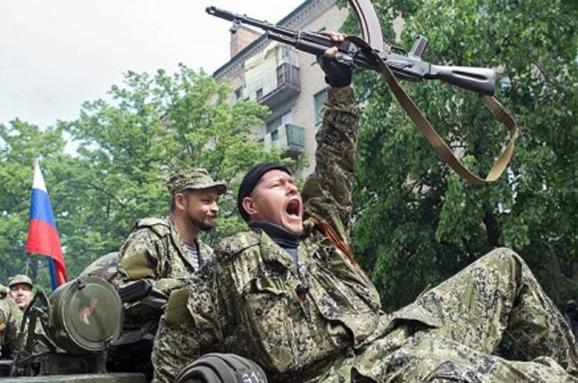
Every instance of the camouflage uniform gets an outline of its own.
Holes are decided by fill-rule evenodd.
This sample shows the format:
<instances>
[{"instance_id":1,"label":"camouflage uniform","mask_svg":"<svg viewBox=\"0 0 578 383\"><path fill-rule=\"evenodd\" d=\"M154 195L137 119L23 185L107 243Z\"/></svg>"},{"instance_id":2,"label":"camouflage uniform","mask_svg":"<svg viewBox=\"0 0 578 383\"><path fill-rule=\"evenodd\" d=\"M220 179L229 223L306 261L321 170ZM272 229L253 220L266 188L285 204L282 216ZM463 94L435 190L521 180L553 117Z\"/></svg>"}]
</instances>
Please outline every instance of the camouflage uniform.
<instances>
[{"instance_id":1,"label":"camouflage uniform","mask_svg":"<svg viewBox=\"0 0 578 383\"><path fill-rule=\"evenodd\" d=\"M318 143L316 173L305 183L303 195L307 217L299 247L299 267L295 266L288 255L263 232L240 233L222 242L218 249L212 289L200 303L189 297L185 316L189 325L172 326L165 321L159 329L154 351L155 376L159 382L170 382L186 362L213 347L245 356L260 364L273 382L402 382L424 381L497 382L530 381L541 382L578 381L566 373L577 374L578 357L573 338L557 309L545 295L523 260L510 250L497 249L442 284L419 297L414 303L392 314L382 313L377 291L366 275L347 259L314 218L322 218L330 224L343 242L347 241L351 206L350 191L358 114L354 106L351 89L331 89L322 127L317 137ZM491 355L507 331L520 344L528 362L510 361ZM206 339L195 338L192 334L209 334Z\"/></svg>"},{"instance_id":2,"label":"camouflage uniform","mask_svg":"<svg viewBox=\"0 0 578 383\"><path fill-rule=\"evenodd\" d=\"M162 382L173 383L183 367L204 354L221 351L225 348L222 343L223 337L222 329L216 324L220 315L219 307L214 300L216 293L214 274L214 268L204 268L188 280L190 284L186 287L172 292L156 333L152 357L152 362L155 370L153 382Z\"/></svg>"},{"instance_id":3,"label":"camouflage uniform","mask_svg":"<svg viewBox=\"0 0 578 383\"><path fill-rule=\"evenodd\" d=\"M185 286L188 278L196 272L194 261L186 248L170 218L166 217L162 219L150 218L138 220L133 230L119 252L119 275L115 282L119 286L140 279L147 278L153 280L153 287L169 295L172 290ZM226 189L226 184L222 182L214 182L205 169L197 169L188 173L180 173L168 179L167 186L171 195L189 189L201 189L216 188L221 195ZM143 307L127 312L127 317L125 321L125 329L134 329L139 328L154 332L160 316L160 312ZM197 239L198 254L201 261L201 268L206 267L213 263L213 249Z\"/></svg>"},{"instance_id":4,"label":"camouflage uniform","mask_svg":"<svg viewBox=\"0 0 578 383\"><path fill-rule=\"evenodd\" d=\"M22 318L22 312L16 305L8 295L8 289L0 284L0 356L9 356L15 350L18 332Z\"/></svg>"},{"instance_id":5,"label":"camouflage uniform","mask_svg":"<svg viewBox=\"0 0 578 383\"><path fill-rule=\"evenodd\" d=\"M153 286L159 290L166 292L185 285L185 280L195 272L194 264L184 244L169 217L161 219L149 218L138 220L133 231L129 236L119 253L119 272L124 280L131 281L146 278L153 279ZM198 239L199 255L204 265L213 262L213 249Z\"/></svg>"},{"instance_id":6,"label":"camouflage uniform","mask_svg":"<svg viewBox=\"0 0 578 383\"><path fill-rule=\"evenodd\" d=\"M119 287L136 280L146 278L152 280L153 287L168 294L174 289L185 286L189 277L195 272L191 258L169 217L163 219L149 218L139 220L134 229L119 252L119 259L118 276L113 282ZM137 304L126 311L124 330L131 330L140 329L154 333L161 313L157 310ZM213 262L213 249L198 240L199 255L205 266Z\"/></svg>"}]
</instances>

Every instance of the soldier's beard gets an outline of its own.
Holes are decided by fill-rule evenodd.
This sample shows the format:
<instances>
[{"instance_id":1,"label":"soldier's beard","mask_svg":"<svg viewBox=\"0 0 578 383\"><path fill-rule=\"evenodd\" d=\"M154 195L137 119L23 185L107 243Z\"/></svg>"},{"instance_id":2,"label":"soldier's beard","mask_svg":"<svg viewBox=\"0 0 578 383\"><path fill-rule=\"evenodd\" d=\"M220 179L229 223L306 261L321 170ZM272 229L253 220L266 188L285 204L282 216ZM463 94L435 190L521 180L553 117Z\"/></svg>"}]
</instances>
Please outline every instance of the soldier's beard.
<instances>
[{"instance_id":1,"label":"soldier's beard","mask_svg":"<svg viewBox=\"0 0 578 383\"><path fill-rule=\"evenodd\" d=\"M190 223L195 226L199 228L200 231L204 231L204 232L212 230L215 227L215 223L214 218L204 217L202 218L204 219L199 219L192 217L190 217Z\"/></svg>"},{"instance_id":2,"label":"soldier's beard","mask_svg":"<svg viewBox=\"0 0 578 383\"><path fill-rule=\"evenodd\" d=\"M201 231L208 231L212 230L215 226L215 224L203 224L199 226L199 227Z\"/></svg>"}]
</instances>

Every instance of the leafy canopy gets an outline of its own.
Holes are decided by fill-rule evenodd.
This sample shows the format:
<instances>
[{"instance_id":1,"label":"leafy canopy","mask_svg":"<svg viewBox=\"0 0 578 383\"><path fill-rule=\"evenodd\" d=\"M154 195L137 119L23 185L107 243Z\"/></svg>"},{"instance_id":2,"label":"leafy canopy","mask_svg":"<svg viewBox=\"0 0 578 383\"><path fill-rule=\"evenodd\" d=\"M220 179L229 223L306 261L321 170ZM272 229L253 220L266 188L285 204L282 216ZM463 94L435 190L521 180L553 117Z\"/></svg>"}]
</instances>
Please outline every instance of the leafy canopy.
<instances>
[{"instance_id":1,"label":"leafy canopy","mask_svg":"<svg viewBox=\"0 0 578 383\"><path fill-rule=\"evenodd\" d=\"M93 260L109 252L117 251L137 219L151 216L162 217L168 213L169 197L164 180L175 172L200 167L206 168L215 179L224 180L229 184L229 191L221 198L219 228L203 238L212 244L219 237L241 230L244 226L235 211L235 195L240 178L249 167L260 161L284 161L277 151L264 151L262 143L253 139L253 128L262 124L268 109L253 102L230 103L228 98L231 93L227 84L217 82L208 75L181 66L173 76L160 69L154 74L127 72L122 85L111 86L108 102L101 99L83 103L78 120L58 123L56 128L44 131L17 120L7 127L1 126L0 132L3 143L0 147L1 210L5 218L0 224L0 255L5 265L0 272L2 279L22 270L25 257L23 249L26 236L33 157L40 156L70 276L76 275ZM64 136L72 139L76 150L65 149ZM43 265L37 274L45 274ZM32 257L34 266L39 258Z\"/></svg>"},{"instance_id":2,"label":"leafy canopy","mask_svg":"<svg viewBox=\"0 0 578 383\"><path fill-rule=\"evenodd\" d=\"M408 48L419 34L425 35L431 41L423 59L438 64L494 67L500 72L497 97L516 115L521 131L513 161L506 174L492 186L472 187L445 166L392 98L386 84L373 73L364 72L357 75L356 85L364 110L357 155L355 197L356 207L355 251L372 274L387 308L395 309L413 300L427 285L439 283L496 246L510 246L527 260L549 293L559 304L578 295L576 276L578 237L574 220L578 213L578 128L576 121L578 110L578 35L578 7L575 2L535 0L531 1L419 1L373 0L387 40L394 41L392 22L397 16L404 19L400 45ZM437 82L403 85L439 132L475 173L486 174L506 139L506 131L492 120L477 96ZM345 29L355 33L355 20L350 19Z\"/></svg>"}]
</instances>

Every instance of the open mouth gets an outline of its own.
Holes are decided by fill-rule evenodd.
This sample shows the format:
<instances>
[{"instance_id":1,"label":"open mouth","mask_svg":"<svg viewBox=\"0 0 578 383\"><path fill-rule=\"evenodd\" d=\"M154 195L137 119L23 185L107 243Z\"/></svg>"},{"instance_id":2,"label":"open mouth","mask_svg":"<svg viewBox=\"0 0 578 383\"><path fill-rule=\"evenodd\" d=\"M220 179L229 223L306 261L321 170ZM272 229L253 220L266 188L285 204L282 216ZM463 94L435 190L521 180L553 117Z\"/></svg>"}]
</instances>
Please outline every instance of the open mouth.
<instances>
[{"instance_id":1,"label":"open mouth","mask_svg":"<svg viewBox=\"0 0 578 383\"><path fill-rule=\"evenodd\" d=\"M285 210L287 214L291 217L296 218L300 218L301 214L301 204L299 200L297 199L291 199L287 205Z\"/></svg>"}]
</instances>

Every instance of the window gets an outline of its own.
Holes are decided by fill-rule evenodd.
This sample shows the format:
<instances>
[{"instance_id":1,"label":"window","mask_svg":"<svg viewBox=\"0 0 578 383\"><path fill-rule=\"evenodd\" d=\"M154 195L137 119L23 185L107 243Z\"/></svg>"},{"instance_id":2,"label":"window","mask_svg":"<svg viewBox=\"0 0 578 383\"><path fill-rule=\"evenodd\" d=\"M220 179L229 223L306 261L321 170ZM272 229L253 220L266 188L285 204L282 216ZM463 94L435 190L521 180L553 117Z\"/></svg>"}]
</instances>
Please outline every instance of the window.
<instances>
[{"instance_id":1,"label":"window","mask_svg":"<svg viewBox=\"0 0 578 383\"><path fill-rule=\"evenodd\" d=\"M263 89L261 88L256 91L256 99L259 100L263 97Z\"/></svg>"},{"instance_id":2,"label":"window","mask_svg":"<svg viewBox=\"0 0 578 383\"><path fill-rule=\"evenodd\" d=\"M279 133L278 130L276 130L271 133L271 142L273 142L277 141L279 137Z\"/></svg>"},{"instance_id":3,"label":"window","mask_svg":"<svg viewBox=\"0 0 578 383\"><path fill-rule=\"evenodd\" d=\"M274 131L277 131L278 128L285 124L287 124L291 123L291 110L289 110L289 111L275 118L266 124L266 133L270 133Z\"/></svg>"},{"instance_id":4,"label":"window","mask_svg":"<svg viewBox=\"0 0 578 383\"><path fill-rule=\"evenodd\" d=\"M244 90L244 86L241 86L236 89L235 90L234 92L236 100L240 100L243 96Z\"/></svg>"},{"instance_id":5,"label":"window","mask_svg":"<svg viewBox=\"0 0 578 383\"><path fill-rule=\"evenodd\" d=\"M298 57L296 52L295 49L287 46L281 46L278 51L278 57L277 59L278 65L287 64L289 64L293 66L298 66Z\"/></svg>"},{"instance_id":6,"label":"window","mask_svg":"<svg viewBox=\"0 0 578 383\"><path fill-rule=\"evenodd\" d=\"M277 130L282 124L282 116L280 116L267 123L266 128L266 133L270 133Z\"/></svg>"},{"instance_id":7,"label":"window","mask_svg":"<svg viewBox=\"0 0 578 383\"><path fill-rule=\"evenodd\" d=\"M319 125L322 121L322 110L327 100L327 89L325 89L321 91L314 95L314 108L315 108L314 112L315 126Z\"/></svg>"}]
</instances>

